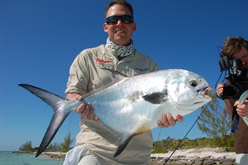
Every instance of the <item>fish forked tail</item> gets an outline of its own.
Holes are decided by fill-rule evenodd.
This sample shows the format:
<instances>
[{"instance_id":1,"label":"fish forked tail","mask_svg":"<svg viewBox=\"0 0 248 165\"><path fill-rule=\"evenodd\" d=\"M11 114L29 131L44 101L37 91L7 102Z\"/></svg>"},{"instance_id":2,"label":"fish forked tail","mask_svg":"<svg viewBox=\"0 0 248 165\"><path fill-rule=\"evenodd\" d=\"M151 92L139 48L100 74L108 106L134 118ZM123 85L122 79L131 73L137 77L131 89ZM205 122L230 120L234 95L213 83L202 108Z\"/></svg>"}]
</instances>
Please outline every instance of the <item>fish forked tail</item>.
<instances>
[{"instance_id":1,"label":"fish forked tail","mask_svg":"<svg viewBox=\"0 0 248 165\"><path fill-rule=\"evenodd\" d=\"M20 84L18 85L24 88L41 99L53 108L54 112L54 113L48 128L45 134L37 152L36 157L37 157L45 150L52 140L56 134L58 130L64 121L71 111L67 112L64 112L62 108L65 102L65 99L59 96L47 91L37 87L31 85L25 84Z\"/></svg>"}]
</instances>

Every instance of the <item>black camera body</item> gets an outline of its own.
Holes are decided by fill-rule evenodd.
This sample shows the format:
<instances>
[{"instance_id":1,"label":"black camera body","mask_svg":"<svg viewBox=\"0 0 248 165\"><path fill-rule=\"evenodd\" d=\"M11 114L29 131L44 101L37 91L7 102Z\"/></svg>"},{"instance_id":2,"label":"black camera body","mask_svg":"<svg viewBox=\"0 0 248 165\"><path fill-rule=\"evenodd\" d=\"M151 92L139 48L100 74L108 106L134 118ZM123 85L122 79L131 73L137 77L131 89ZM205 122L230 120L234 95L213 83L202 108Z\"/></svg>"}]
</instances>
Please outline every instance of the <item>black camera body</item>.
<instances>
[{"instance_id":1,"label":"black camera body","mask_svg":"<svg viewBox=\"0 0 248 165\"><path fill-rule=\"evenodd\" d=\"M227 80L231 83L229 84L225 84L223 92L223 95L220 97L223 99L239 99L242 93L248 89L248 80L247 69L245 69L241 68L242 64L242 60L238 58L231 59L227 56L226 55L222 56L219 62L219 64L222 72L223 71L229 71L229 74L226 76L226 80ZM233 71L230 72L230 69L231 70Z\"/></svg>"}]
</instances>

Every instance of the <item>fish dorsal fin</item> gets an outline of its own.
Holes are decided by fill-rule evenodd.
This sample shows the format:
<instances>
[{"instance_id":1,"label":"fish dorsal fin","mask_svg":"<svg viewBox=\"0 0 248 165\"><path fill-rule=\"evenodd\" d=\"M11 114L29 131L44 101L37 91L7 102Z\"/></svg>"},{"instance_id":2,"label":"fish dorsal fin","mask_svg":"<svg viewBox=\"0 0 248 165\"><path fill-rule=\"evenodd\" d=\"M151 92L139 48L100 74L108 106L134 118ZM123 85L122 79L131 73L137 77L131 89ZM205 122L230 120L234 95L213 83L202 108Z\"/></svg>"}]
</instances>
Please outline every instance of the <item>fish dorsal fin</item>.
<instances>
[{"instance_id":1,"label":"fish dorsal fin","mask_svg":"<svg viewBox=\"0 0 248 165\"><path fill-rule=\"evenodd\" d=\"M159 92L155 92L155 93L148 94L143 96L144 100L145 100L153 104L160 104L164 102L165 101L166 101L168 95L166 91L166 93Z\"/></svg>"},{"instance_id":2,"label":"fish dorsal fin","mask_svg":"<svg viewBox=\"0 0 248 165\"><path fill-rule=\"evenodd\" d=\"M126 77L128 77L128 76L122 73L115 70L107 69L108 68L103 68L101 69L106 70L112 73L115 77L115 79L120 80L121 80Z\"/></svg>"},{"instance_id":3,"label":"fish dorsal fin","mask_svg":"<svg viewBox=\"0 0 248 165\"><path fill-rule=\"evenodd\" d=\"M83 95L84 98L95 94L107 88L120 81L123 80L123 79L129 77L117 71L109 69L103 68L102 69L109 71L114 74L114 78L115 76L114 80L107 84L95 90L88 93L84 94Z\"/></svg>"}]
</instances>

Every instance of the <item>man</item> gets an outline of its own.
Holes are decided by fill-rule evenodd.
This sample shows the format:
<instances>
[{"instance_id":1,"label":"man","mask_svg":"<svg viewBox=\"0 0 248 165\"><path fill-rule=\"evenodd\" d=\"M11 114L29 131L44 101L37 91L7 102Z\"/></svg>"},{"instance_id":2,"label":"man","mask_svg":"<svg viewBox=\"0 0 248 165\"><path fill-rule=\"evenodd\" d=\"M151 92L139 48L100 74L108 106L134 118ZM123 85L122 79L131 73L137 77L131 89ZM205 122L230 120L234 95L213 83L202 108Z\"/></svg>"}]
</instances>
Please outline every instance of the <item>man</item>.
<instances>
[{"instance_id":1,"label":"man","mask_svg":"<svg viewBox=\"0 0 248 165\"><path fill-rule=\"evenodd\" d=\"M248 69L248 41L244 39L241 37L226 37L225 42L221 53L226 55L230 58L238 58L242 60L242 68L244 69ZM237 126L235 138L236 162L237 164L246 165L247 165L248 159L248 127L242 119L240 119L238 124ZM238 104L240 103L236 100L230 99L224 99L224 103L225 109L230 116L233 116L234 110L236 106L236 109L237 113L240 117L244 117L248 116L248 103L247 99L243 104ZM225 83L219 83L216 89L217 96L221 98L223 94L224 88Z\"/></svg>"},{"instance_id":2,"label":"man","mask_svg":"<svg viewBox=\"0 0 248 165\"><path fill-rule=\"evenodd\" d=\"M127 76L133 76L138 74L142 74L158 70L158 67L154 60L142 54L133 47L133 42L131 38L134 31L136 31L136 24L133 19L133 10L130 4L123 0L116 0L109 3L105 11L106 21L104 24L104 30L109 36L106 45L101 45L95 48L85 50L80 53L72 64L66 92L68 100L82 100L84 94L102 87L110 83L114 80L113 74L105 70L105 68L117 71ZM113 143L116 141L115 137L111 134L96 121L100 120L94 116L94 109L89 102L88 104L81 104L77 109L77 113L87 120L81 120L81 130L77 137L76 143L77 147L68 152L64 164L95 164L112 164L116 165L121 164L147 164L151 153L153 142L151 132L147 132L134 137L122 153L114 158L114 154L118 147ZM158 126L163 127L168 127L175 124L177 121L182 122L182 116L178 115L176 120L169 114L161 115L161 121L158 121Z\"/></svg>"}]
</instances>

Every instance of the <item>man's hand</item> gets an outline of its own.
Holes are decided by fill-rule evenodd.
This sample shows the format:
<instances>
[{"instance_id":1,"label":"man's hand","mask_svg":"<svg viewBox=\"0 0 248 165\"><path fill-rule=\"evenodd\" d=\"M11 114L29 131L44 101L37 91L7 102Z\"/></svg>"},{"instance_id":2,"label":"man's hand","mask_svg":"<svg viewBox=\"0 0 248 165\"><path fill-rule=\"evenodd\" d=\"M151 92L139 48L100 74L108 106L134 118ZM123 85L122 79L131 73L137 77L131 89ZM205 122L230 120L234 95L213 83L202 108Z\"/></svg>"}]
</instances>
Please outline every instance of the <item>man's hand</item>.
<instances>
[{"instance_id":1,"label":"man's hand","mask_svg":"<svg viewBox=\"0 0 248 165\"><path fill-rule=\"evenodd\" d=\"M248 102L246 99L245 102L241 104L240 105L238 101L236 101L234 105L236 108L236 110L239 116L242 117L247 117L248 115Z\"/></svg>"},{"instance_id":2,"label":"man's hand","mask_svg":"<svg viewBox=\"0 0 248 165\"><path fill-rule=\"evenodd\" d=\"M158 122L158 126L162 128L173 126L175 125L177 121L180 122L184 121L183 120L183 117L181 115L177 115L175 120L172 115L169 113L168 114L164 114L162 117L162 121L159 120Z\"/></svg>"},{"instance_id":3,"label":"man's hand","mask_svg":"<svg viewBox=\"0 0 248 165\"><path fill-rule=\"evenodd\" d=\"M99 118L94 116L94 107L90 104L92 103L83 103L79 105L76 110L77 113L82 116L82 118L90 120L93 120L97 122L99 121ZM68 93L66 97L67 100L77 100L81 101L83 98L80 94L76 93Z\"/></svg>"}]
</instances>

